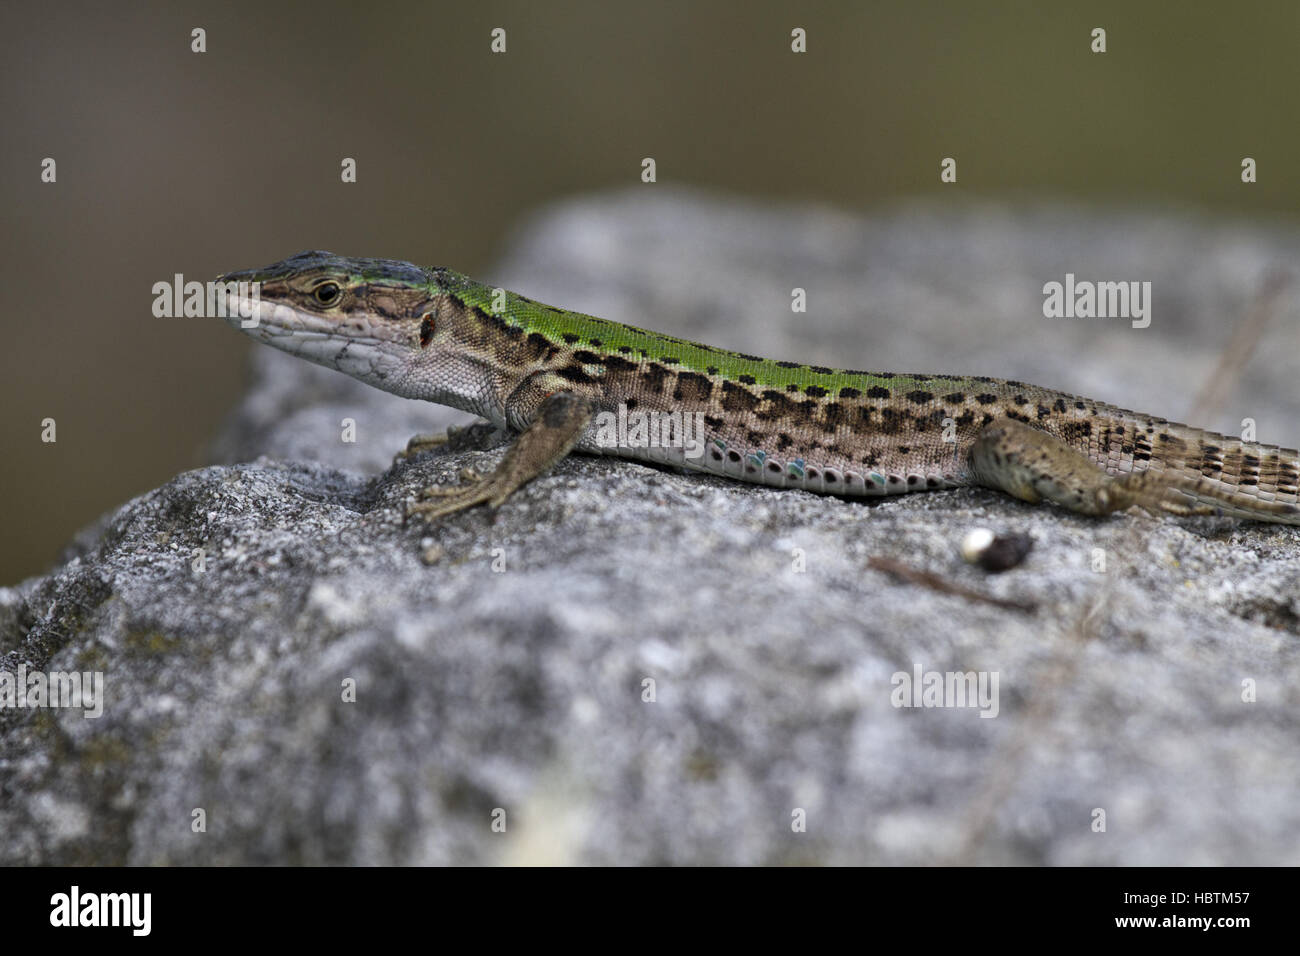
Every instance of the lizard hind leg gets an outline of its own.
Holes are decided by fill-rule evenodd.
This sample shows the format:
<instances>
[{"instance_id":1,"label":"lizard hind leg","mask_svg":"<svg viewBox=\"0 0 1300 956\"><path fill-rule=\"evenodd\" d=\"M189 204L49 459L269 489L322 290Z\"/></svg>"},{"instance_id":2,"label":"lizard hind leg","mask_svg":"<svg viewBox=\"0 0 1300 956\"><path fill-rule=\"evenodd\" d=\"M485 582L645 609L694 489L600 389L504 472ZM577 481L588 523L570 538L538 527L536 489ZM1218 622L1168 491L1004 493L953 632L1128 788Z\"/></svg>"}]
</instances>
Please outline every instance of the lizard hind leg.
<instances>
[{"instance_id":1,"label":"lizard hind leg","mask_svg":"<svg viewBox=\"0 0 1300 956\"><path fill-rule=\"evenodd\" d=\"M1007 492L1017 498L1033 503L1045 500L1079 514L1101 516L1136 506L1153 513L1160 512L1181 516L1218 514L1218 508L1194 503L1191 483L1148 470L1116 476L1108 474L1087 457L1048 433L1006 418L989 424L977 437L971 449L971 467L976 483Z\"/></svg>"}]
</instances>

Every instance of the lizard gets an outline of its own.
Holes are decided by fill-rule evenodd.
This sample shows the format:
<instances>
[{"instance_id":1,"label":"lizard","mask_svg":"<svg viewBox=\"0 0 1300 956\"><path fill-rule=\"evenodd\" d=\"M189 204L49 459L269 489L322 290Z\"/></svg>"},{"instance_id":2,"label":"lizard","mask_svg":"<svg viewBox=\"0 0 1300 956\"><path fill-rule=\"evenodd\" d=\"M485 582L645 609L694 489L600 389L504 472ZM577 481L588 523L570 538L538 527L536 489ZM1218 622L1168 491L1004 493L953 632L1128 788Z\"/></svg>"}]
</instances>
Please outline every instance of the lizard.
<instances>
[{"instance_id":1,"label":"lizard","mask_svg":"<svg viewBox=\"0 0 1300 956\"><path fill-rule=\"evenodd\" d=\"M484 476L468 472L462 485L426 487L406 510L431 522L482 503L494 508L573 450L645 460L769 486L856 498L976 485L1000 490L1028 503L1048 502L1082 515L1102 516L1136 507L1155 515L1213 515L1300 526L1300 451L1249 442L1048 388L985 376L857 371L767 358L719 348L544 304L452 271L388 259L347 257L310 250L263 268L227 273L218 279L228 322L262 342L390 392L471 412L517 435L494 471ZM703 423L700 447L612 442L597 426L602 414L691 415ZM436 436L416 436L401 457L439 442Z\"/></svg>"}]
</instances>

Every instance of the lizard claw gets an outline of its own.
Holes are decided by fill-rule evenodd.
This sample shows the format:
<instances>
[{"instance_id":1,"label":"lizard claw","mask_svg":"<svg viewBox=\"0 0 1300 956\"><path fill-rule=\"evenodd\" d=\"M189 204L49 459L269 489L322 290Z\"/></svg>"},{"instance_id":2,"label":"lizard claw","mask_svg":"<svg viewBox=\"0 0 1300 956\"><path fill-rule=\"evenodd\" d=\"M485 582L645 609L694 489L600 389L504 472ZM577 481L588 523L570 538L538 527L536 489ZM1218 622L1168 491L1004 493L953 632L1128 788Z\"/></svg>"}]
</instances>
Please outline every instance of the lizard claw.
<instances>
[{"instance_id":1,"label":"lizard claw","mask_svg":"<svg viewBox=\"0 0 1300 956\"><path fill-rule=\"evenodd\" d=\"M424 498L446 497L462 493L465 489L464 486L456 485L445 486L435 485L422 488L418 493L419 497ZM463 468L460 473L460 479L471 485L485 480L477 472L470 468Z\"/></svg>"},{"instance_id":2,"label":"lizard claw","mask_svg":"<svg viewBox=\"0 0 1300 956\"><path fill-rule=\"evenodd\" d=\"M410 503L406 509L407 519L420 514L428 523L485 502L495 509L508 495L491 476L466 485L449 487L435 486L423 489L420 493L422 497L438 499Z\"/></svg>"}]
</instances>

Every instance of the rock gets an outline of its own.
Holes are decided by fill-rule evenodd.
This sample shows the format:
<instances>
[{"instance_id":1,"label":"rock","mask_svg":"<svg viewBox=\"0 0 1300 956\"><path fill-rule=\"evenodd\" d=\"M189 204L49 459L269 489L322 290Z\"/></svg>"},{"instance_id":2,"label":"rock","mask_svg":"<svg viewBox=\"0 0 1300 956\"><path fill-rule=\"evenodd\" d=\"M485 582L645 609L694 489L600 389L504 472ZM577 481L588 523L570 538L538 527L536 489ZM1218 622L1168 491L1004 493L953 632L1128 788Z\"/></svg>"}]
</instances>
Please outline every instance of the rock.
<instances>
[{"instance_id":1,"label":"rock","mask_svg":"<svg viewBox=\"0 0 1300 956\"><path fill-rule=\"evenodd\" d=\"M427 529L402 523L402 506L422 486L495 465L502 435L475 425L438 451L390 465L409 436L469 420L439 407L394 398L268 349L256 351L257 381L218 443L217 465L180 475L81 533L52 573L0 591L0 670L103 672L103 716L65 709L0 709L0 862L12 864L943 863L1223 865L1300 864L1300 529L1127 514L1095 522L976 489L914 495L868 504L753 487L620 461L573 456L492 513L479 508ZM661 190L590 198L546 210L526 226L492 280L535 298L752 352L847 366L983 373L1042 382L1178 419L1271 267L1298 260L1300 233L1171 213L1092 212L1055 205L902 206L862 218L810 207L773 208ZM1254 417L1262 440L1295 443L1297 327L1275 325L1212 428ZM1072 271L1081 278L1151 280L1154 322L1142 331L1121 321L1043 319L1042 285ZM997 673L996 709L895 707L892 700L915 670ZM1022 565L993 576L961 560L960 540L975 526L1034 539ZM878 570L873 558L929 573L952 592ZM790 312L791 288L807 289L809 312ZM1296 290L1286 289L1277 314L1295 315ZM340 441L343 418L356 421L357 442Z\"/></svg>"}]
</instances>

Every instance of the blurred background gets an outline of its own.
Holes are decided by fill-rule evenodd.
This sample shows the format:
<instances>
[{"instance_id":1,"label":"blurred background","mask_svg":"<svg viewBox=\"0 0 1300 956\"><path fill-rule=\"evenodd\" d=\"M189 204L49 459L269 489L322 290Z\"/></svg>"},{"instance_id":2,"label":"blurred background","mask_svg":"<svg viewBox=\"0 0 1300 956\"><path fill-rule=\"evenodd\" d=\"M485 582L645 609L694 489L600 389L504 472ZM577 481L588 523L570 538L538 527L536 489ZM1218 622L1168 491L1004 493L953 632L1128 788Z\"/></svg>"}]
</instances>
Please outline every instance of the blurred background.
<instances>
[{"instance_id":1,"label":"blurred background","mask_svg":"<svg viewBox=\"0 0 1300 956\"><path fill-rule=\"evenodd\" d=\"M0 374L3 536L0 584L46 569L73 532L116 505L206 461L206 445L242 390L250 342L217 321L154 318L151 286L178 273L202 280L313 248L450 266L486 279L514 224L547 202L589 191L639 185L642 157L656 158L659 184L682 184L758 200L808 200L856 211L910 196L1045 196L1129 206L1193 205L1226 216L1294 220L1300 212L1295 99L1300 86L1300 6L1290 0L1236 3L601 2L217 3L7 3L0 10L4 36L0 206L3 210ZM940 186L939 160L957 157L959 185ZM1247 154L1259 163L1259 183L1240 183L1240 161ZM341 158L357 158L358 183L340 183ZM1105 55L1089 51L1093 27L1108 31ZM507 53L490 53L490 32L507 30ZM807 54L789 50L794 27L807 30ZM44 157L57 160L57 183L40 182ZM56 419L58 443L40 441L44 418ZM191 53L191 30L205 29L207 52Z\"/></svg>"}]
</instances>

